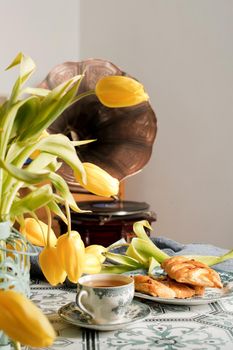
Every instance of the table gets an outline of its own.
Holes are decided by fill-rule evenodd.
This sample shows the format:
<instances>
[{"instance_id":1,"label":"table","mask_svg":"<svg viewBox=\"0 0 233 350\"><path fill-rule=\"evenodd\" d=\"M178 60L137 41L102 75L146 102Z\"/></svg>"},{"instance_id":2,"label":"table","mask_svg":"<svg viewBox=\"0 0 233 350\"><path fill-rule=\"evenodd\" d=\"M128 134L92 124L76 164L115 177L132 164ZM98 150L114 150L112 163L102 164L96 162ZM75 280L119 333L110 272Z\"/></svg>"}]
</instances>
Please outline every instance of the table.
<instances>
[{"instance_id":1,"label":"table","mask_svg":"<svg viewBox=\"0 0 233 350\"><path fill-rule=\"evenodd\" d=\"M64 286L52 287L48 284L39 280L33 280L31 287L31 298L44 312L49 318L58 334L57 338L53 345L50 349L79 350L147 350L152 349L175 350L185 349L198 350L229 350L233 349L233 298L228 298L211 304L195 306L182 306L161 304L150 301L142 301L149 305L151 309L151 315L146 319L126 328L114 331L104 332L100 332L77 327L69 324L64 321L58 316L57 311L60 307L70 302L75 300L75 289L71 289Z\"/></svg>"}]
</instances>

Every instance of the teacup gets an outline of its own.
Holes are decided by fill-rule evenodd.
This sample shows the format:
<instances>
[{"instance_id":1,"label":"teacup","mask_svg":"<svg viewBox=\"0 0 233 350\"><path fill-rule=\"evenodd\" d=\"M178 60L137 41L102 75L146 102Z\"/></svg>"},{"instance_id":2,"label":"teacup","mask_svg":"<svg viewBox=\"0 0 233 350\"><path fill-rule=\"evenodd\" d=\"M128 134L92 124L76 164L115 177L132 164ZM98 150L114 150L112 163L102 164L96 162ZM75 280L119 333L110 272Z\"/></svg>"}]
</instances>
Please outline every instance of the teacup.
<instances>
[{"instance_id":1,"label":"teacup","mask_svg":"<svg viewBox=\"0 0 233 350\"><path fill-rule=\"evenodd\" d=\"M78 307L85 315L89 316L89 322L95 324L103 324L118 323L122 321L128 306L131 303L134 296L134 280L130 277L125 275L111 274L98 274L94 275L89 275L81 277L78 281L78 287L76 299L76 303Z\"/></svg>"}]
</instances>

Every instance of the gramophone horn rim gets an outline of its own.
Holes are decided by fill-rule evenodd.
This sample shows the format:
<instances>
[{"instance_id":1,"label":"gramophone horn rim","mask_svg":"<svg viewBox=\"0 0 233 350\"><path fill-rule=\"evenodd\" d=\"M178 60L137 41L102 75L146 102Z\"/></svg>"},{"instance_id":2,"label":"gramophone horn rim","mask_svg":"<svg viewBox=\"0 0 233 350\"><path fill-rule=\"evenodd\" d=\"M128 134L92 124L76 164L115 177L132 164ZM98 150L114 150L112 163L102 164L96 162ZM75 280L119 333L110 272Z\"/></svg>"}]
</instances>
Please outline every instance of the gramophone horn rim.
<instances>
[{"instance_id":1,"label":"gramophone horn rim","mask_svg":"<svg viewBox=\"0 0 233 350\"><path fill-rule=\"evenodd\" d=\"M81 161L86 161L91 162L101 167L120 180L122 180L140 172L148 162L152 154L153 146L157 131L157 121L156 116L149 102L145 102L133 107L121 108L109 108L102 105L96 96L92 95L80 101L69 108L48 128L48 132L53 133L63 133L69 136L72 131L82 134L83 139L97 139L96 143L89 144L78 148L77 151ZM99 78L105 75L129 75L114 64L109 61L101 59L88 59L80 62L65 62L54 67L39 86L50 89L75 75L80 74L85 70L85 75L81 83L79 92L83 92L94 88ZM73 191L81 189L69 169L68 165L64 164L60 169L60 173L64 178Z\"/></svg>"}]
</instances>

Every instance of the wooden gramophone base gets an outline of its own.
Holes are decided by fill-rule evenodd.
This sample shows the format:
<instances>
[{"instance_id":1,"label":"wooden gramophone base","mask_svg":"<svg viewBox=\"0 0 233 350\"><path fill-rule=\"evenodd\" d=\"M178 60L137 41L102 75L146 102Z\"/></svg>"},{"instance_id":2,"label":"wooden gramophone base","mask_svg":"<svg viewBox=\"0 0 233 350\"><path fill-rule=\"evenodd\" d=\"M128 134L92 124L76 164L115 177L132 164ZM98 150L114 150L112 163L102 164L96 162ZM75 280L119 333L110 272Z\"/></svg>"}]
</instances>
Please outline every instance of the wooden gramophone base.
<instances>
[{"instance_id":1,"label":"wooden gramophone base","mask_svg":"<svg viewBox=\"0 0 233 350\"><path fill-rule=\"evenodd\" d=\"M92 210L92 213L84 213L80 214L72 212L71 217L72 229L79 232L86 246L93 244L100 244L106 247L124 237L128 243L134 235L133 230L133 223L140 220L148 220L149 224L156 220L155 212L149 211L149 205L146 203L127 201L91 201L93 202L88 201L77 204L83 209ZM60 220L59 221L60 229L61 233L65 233L67 229L66 225Z\"/></svg>"}]
</instances>

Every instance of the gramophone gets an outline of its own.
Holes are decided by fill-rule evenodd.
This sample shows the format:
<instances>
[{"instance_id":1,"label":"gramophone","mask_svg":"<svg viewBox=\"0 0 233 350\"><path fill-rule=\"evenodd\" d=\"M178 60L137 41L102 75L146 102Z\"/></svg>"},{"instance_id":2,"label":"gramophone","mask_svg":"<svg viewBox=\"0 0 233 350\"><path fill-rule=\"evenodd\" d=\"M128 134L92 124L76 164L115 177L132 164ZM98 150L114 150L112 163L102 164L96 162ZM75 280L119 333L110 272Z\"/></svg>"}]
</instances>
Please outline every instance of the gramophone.
<instances>
[{"instance_id":1,"label":"gramophone","mask_svg":"<svg viewBox=\"0 0 233 350\"><path fill-rule=\"evenodd\" d=\"M48 129L48 133L62 133L74 140L88 140L93 139L97 141L82 146L77 149L78 155L82 162L90 162L98 165L120 181L140 171L150 159L157 130L157 123L155 114L149 102L144 102L133 107L117 108L109 108L101 104L95 94L84 98L65 111ZM126 201L121 198L111 201L97 200L93 194L93 200L85 201L78 201L79 208L90 209L92 213L79 214L71 213L72 227L80 232L85 244L99 244L108 245L122 237L129 239L132 229L132 223L138 220L145 219L151 222L156 220L156 214L150 211L148 203ZM66 62L57 66L51 70L39 87L50 89L76 75L85 73L79 88L79 93L94 89L97 81L104 76L113 75L130 76L118 67L109 61L100 59L90 59L80 62ZM78 194L86 192L76 181L68 165L62 164L59 172L66 181L72 193L78 198ZM63 223L59 221L61 232L66 231Z\"/></svg>"}]
</instances>

